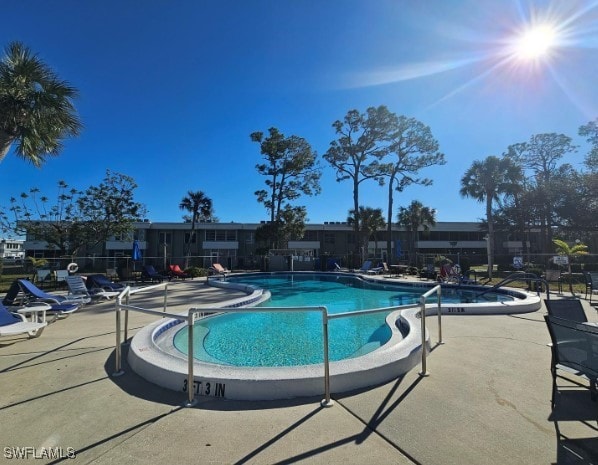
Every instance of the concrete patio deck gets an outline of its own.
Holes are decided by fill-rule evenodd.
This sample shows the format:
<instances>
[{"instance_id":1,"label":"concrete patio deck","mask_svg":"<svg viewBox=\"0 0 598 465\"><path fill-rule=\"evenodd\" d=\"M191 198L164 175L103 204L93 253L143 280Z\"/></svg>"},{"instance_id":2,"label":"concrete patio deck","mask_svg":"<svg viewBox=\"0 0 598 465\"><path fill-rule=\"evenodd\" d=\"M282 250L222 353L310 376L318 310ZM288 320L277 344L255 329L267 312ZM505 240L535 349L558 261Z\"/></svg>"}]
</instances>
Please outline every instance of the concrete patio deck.
<instances>
[{"instance_id":1,"label":"concrete patio deck","mask_svg":"<svg viewBox=\"0 0 598 465\"><path fill-rule=\"evenodd\" d=\"M560 380L561 394L555 411L550 408L551 386L549 336L541 312L514 316L448 316L443 318L444 345L436 345L436 318L429 318L433 349L428 358L429 377L420 377L416 368L400 379L364 391L332 396L336 404L331 408L320 408L319 398L264 402L241 402L202 397L194 408L183 408L184 394L159 388L145 381L125 366L125 375L113 378L115 337L114 302L88 305L68 318L49 325L39 339L0 338L0 423L2 427L0 461L7 464L17 460L35 463L151 464L156 463L255 464L325 463L332 464L598 464L598 402L591 402L588 390ZM237 293L208 287L196 281L170 284L168 301L172 310L184 311L198 303L218 302ZM130 336L155 318L144 314L130 314ZM161 309L162 298L158 295L134 303ZM589 320L598 321L597 312L584 301ZM15 454L29 457L18 460Z\"/></svg>"}]
</instances>

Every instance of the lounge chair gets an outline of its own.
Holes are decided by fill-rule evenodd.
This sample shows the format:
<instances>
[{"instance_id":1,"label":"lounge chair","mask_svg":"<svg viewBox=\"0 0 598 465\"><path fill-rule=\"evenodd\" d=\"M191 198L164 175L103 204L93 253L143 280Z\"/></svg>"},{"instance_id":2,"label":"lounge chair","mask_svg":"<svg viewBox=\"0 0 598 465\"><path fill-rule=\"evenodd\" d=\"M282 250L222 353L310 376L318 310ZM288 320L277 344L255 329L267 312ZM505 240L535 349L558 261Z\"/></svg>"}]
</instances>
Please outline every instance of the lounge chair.
<instances>
[{"instance_id":1,"label":"lounge chair","mask_svg":"<svg viewBox=\"0 0 598 465\"><path fill-rule=\"evenodd\" d=\"M384 267L382 266L377 266L371 268L366 271L367 274L380 274L384 271Z\"/></svg>"},{"instance_id":2,"label":"lounge chair","mask_svg":"<svg viewBox=\"0 0 598 465\"><path fill-rule=\"evenodd\" d=\"M51 270L47 269L37 269L34 274L32 280L39 285L43 285L44 282L52 280L51 279Z\"/></svg>"},{"instance_id":3,"label":"lounge chair","mask_svg":"<svg viewBox=\"0 0 598 465\"><path fill-rule=\"evenodd\" d=\"M556 401L557 385L557 377L564 378L558 374L557 370L562 370L585 379L589 381L589 387L591 395L591 399L595 401L598 397L597 387L598 375L598 327L572 321L549 315L544 316L549 331L552 343L551 347L552 355L551 361L552 387L552 395L551 404L554 409Z\"/></svg>"},{"instance_id":4,"label":"lounge chair","mask_svg":"<svg viewBox=\"0 0 598 465\"><path fill-rule=\"evenodd\" d=\"M427 264L423 269L419 271L419 275L420 279L429 279L436 280L437 276L437 273L433 264Z\"/></svg>"},{"instance_id":5,"label":"lounge chair","mask_svg":"<svg viewBox=\"0 0 598 465\"><path fill-rule=\"evenodd\" d=\"M86 286L88 290L95 289L102 289L106 291L119 293L126 288L122 283L116 283L110 280L107 276L100 274L95 274L87 276L86 281Z\"/></svg>"},{"instance_id":6,"label":"lounge chair","mask_svg":"<svg viewBox=\"0 0 598 465\"><path fill-rule=\"evenodd\" d=\"M70 274L68 270L64 269L65 270L55 270L54 275L55 282L55 286L58 287L64 284L66 284L66 279Z\"/></svg>"},{"instance_id":7,"label":"lounge chair","mask_svg":"<svg viewBox=\"0 0 598 465\"><path fill-rule=\"evenodd\" d=\"M79 309L83 299L69 299L60 295L50 294L43 291L26 279L17 279L12 284L3 301L4 305L18 305L18 303L25 304L44 302L50 305L51 308L46 311L52 313L58 317L67 316Z\"/></svg>"},{"instance_id":8,"label":"lounge chair","mask_svg":"<svg viewBox=\"0 0 598 465\"><path fill-rule=\"evenodd\" d=\"M39 337L47 325L45 311L51 307L47 304L39 304L33 307L23 307L16 312L11 311L2 304L0 304L0 336L13 336L23 334L27 334L31 338ZM31 314L31 321L27 321L25 314ZM41 317L39 314L41 311Z\"/></svg>"},{"instance_id":9,"label":"lounge chair","mask_svg":"<svg viewBox=\"0 0 598 465\"><path fill-rule=\"evenodd\" d=\"M339 264L335 262L334 264L335 268L335 271L340 272L348 272L351 271L347 268L342 268Z\"/></svg>"},{"instance_id":10,"label":"lounge chair","mask_svg":"<svg viewBox=\"0 0 598 465\"><path fill-rule=\"evenodd\" d=\"M66 278L66 282L69 290L69 297L76 298L82 298L87 303L104 298L105 299L109 299L119 294L117 291L106 291L101 288L94 288L88 289L85 280L80 276L73 275Z\"/></svg>"},{"instance_id":11,"label":"lounge chair","mask_svg":"<svg viewBox=\"0 0 598 465\"><path fill-rule=\"evenodd\" d=\"M551 300L547 299L544 301L548 314L552 316L577 322L582 323L588 321L587 317L580 300L576 299Z\"/></svg>"},{"instance_id":12,"label":"lounge chair","mask_svg":"<svg viewBox=\"0 0 598 465\"><path fill-rule=\"evenodd\" d=\"M116 278L118 278L118 274L115 268L107 268L106 271L106 277L107 275L108 279L113 280Z\"/></svg>"},{"instance_id":13,"label":"lounge chair","mask_svg":"<svg viewBox=\"0 0 598 465\"><path fill-rule=\"evenodd\" d=\"M144 265L142 270L141 277L142 281L149 280L153 283L154 282L160 282L160 283L164 280L164 276L158 273L152 265Z\"/></svg>"},{"instance_id":14,"label":"lounge chair","mask_svg":"<svg viewBox=\"0 0 598 465\"><path fill-rule=\"evenodd\" d=\"M219 263L214 263L210 266L209 271L214 275L218 275L222 277L226 277L230 272L229 270L224 267Z\"/></svg>"},{"instance_id":15,"label":"lounge chair","mask_svg":"<svg viewBox=\"0 0 598 465\"><path fill-rule=\"evenodd\" d=\"M392 272L389 266L386 262L382 262L382 268L381 273L386 274L387 277L390 277L392 274Z\"/></svg>"},{"instance_id":16,"label":"lounge chair","mask_svg":"<svg viewBox=\"0 0 598 465\"><path fill-rule=\"evenodd\" d=\"M189 275L182 270L178 264L174 265L169 265L169 273L171 278L185 279L190 277Z\"/></svg>"},{"instance_id":17,"label":"lounge chair","mask_svg":"<svg viewBox=\"0 0 598 465\"><path fill-rule=\"evenodd\" d=\"M362 273L367 273L372 267L372 261L370 260L366 260L358 270L355 271Z\"/></svg>"}]
</instances>

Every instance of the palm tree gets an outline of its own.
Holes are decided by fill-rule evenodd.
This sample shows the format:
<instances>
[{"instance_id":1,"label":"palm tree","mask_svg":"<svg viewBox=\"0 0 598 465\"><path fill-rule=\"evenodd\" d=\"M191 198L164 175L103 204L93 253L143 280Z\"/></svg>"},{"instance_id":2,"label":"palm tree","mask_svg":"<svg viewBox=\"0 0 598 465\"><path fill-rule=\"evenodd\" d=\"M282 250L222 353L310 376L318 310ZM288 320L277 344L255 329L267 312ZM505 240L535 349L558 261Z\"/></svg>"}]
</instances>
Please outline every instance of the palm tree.
<instances>
[{"instance_id":1,"label":"palm tree","mask_svg":"<svg viewBox=\"0 0 598 465\"><path fill-rule=\"evenodd\" d=\"M196 223L200 221L208 221L212 219L213 215L213 211L212 200L205 195L202 191L188 191L187 195L180 201L179 208L190 213L190 215L184 215L184 220L191 223L191 233L186 241L185 264L186 269L189 265L189 261L191 253L191 246L195 233Z\"/></svg>"},{"instance_id":2,"label":"palm tree","mask_svg":"<svg viewBox=\"0 0 598 465\"><path fill-rule=\"evenodd\" d=\"M360 206L359 209L358 215L356 215L354 210L350 210L347 220L348 224L353 225L357 216L359 223L357 227L365 255L367 253L369 240L372 235L374 236L374 240L376 240L375 234L379 230L384 229L386 225L381 208L375 208ZM362 256L362 260L366 259Z\"/></svg>"},{"instance_id":3,"label":"palm tree","mask_svg":"<svg viewBox=\"0 0 598 465\"><path fill-rule=\"evenodd\" d=\"M68 137L78 135L82 126L72 102L77 95L77 90L64 81L60 80L52 70L20 42L12 42L5 48L5 55L0 62L0 162L4 159L13 144L16 143L15 154L40 168L46 157L58 155L62 147L62 140Z\"/></svg>"},{"instance_id":4,"label":"palm tree","mask_svg":"<svg viewBox=\"0 0 598 465\"><path fill-rule=\"evenodd\" d=\"M553 239L553 243L555 247L556 252L560 255L566 256L568 264L569 284L570 292L574 295L571 276L572 272L571 263L573 257L575 257L588 254L588 246L582 243L577 243L573 246L571 246L566 242L562 240L557 239Z\"/></svg>"},{"instance_id":5,"label":"palm tree","mask_svg":"<svg viewBox=\"0 0 598 465\"><path fill-rule=\"evenodd\" d=\"M499 200L501 195L507 195L515 193L522 182L523 176L522 169L511 158L505 157L488 156L484 161L475 161L465 173L461 180L461 187L460 192L461 196L473 198L480 202L486 201L486 216L488 227L488 277L492 279L494 244L494 225L492 207L494 201Z\"/></svg>"},{"instance_id":6,"label":"palm tree","mask_svg":"<svg viewBox=\"0 0 598 465\"><path fill-rule=\"evenodd\" d=\"M407 208L401 206L398 213L398 224L405 227L409 232L410 240L409 247L410 261L414 264L413 257L415 257L417 233L420 227L423 227L424 231L428 231L430 226L434 226L436 223L435 215L437 210L428 207L424 207L422 203L414 199Z\"/></svg>"}]
</instances>

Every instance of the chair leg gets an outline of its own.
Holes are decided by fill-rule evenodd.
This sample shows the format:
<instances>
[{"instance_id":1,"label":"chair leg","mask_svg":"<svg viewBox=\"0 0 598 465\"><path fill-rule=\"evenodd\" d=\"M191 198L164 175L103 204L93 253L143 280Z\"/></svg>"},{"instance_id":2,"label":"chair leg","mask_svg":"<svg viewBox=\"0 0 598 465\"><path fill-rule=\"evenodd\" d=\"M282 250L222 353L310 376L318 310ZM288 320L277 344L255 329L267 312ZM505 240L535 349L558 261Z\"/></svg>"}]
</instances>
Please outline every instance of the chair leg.
<instances>
[{"instance_id":1,"label":"chair leg","mask_svg":"<svg viewBox=\"0 0 598 465\"><path fill-rule=\"evenodd\" d=\"M557 388L556 379L556 374L555 370L551 370L552 374L553 381L552 386L551 406L552 410L553 409L555 408L556 398L556 392Z\"/></svg>"}]
</instances>

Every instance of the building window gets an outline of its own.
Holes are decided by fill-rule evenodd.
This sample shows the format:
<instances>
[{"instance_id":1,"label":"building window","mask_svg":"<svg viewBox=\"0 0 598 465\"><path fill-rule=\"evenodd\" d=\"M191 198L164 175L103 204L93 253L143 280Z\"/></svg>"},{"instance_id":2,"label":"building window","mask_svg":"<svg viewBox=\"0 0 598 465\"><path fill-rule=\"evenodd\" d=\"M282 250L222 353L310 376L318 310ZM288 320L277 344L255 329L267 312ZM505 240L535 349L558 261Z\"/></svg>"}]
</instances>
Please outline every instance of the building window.
<instances>
[{"instance_id":1,"label":"building window","mask_svg":"<svg viewBox=\"0 0 598 465\"><path fill-rule=\"evenodd\" d=\"M318 231L314 231L310 230L311 231L305 231L304 238L305 241L317 241L318 239Z\"/></svg>"},{"instance_id":2,"label":"building window","mask_svg":"<svg viewBox=\"0 0 598 465\"><path fill-rule=\"evenodd\" d=\"M129 242L133 240L133 236L131 232L121 232L123 233L118 233L114 235L114 240L117 241Z\"/></svg>"},{"instance_id":3,"label":"building window","mask_svg":"<svg viewBox=\"0 0 598 465\"><path fill-rule=\"evenodd\" d=\"M168 245L172 244L172 235L171 233L161 232L159 234L159 243Z\"/></svg>"},{"instance_id":4,"label":"building window","mask_svg":"<svg viewBox=\"0 0 598 465\"><path fill-rule=\"evenodd\" d=\"M335 244L335 234L331 232L325 232L324 235L324 243L327 244Z\"/></svg>"},{"instance_id":5,"label":"building window","mask_svg":"<svg viewBox=\"0 0 598 465\"><path fill-rule=\"evenodd\" d=\"M197 233L193 234L190 232L186 232L185 235L184 240L186 244L189 243L189 239L191 243L194 244L197 242Z\"/></svg>"},{"instance_id":6,"label":"building window","mask_svg":"<svg viewBox=\"0 0 598 465\"><path fill-rule=\"evenodd\" d=\"M237 230L205 230L205 241L220 241L224 242L227 241L231 242L237 240Z\"/></svg>"}]
</instances>

